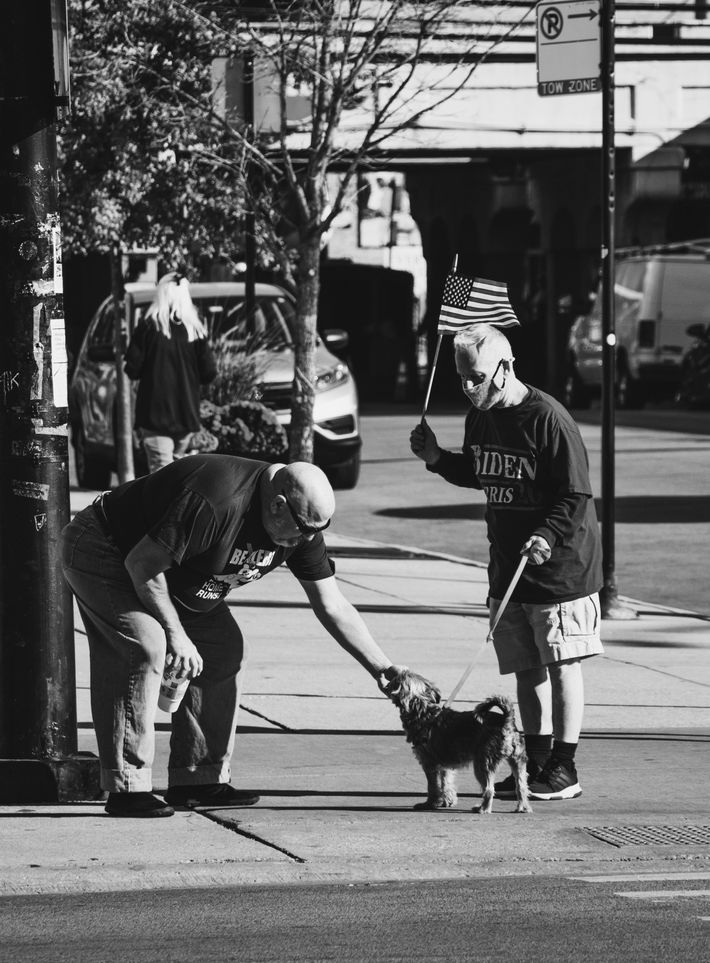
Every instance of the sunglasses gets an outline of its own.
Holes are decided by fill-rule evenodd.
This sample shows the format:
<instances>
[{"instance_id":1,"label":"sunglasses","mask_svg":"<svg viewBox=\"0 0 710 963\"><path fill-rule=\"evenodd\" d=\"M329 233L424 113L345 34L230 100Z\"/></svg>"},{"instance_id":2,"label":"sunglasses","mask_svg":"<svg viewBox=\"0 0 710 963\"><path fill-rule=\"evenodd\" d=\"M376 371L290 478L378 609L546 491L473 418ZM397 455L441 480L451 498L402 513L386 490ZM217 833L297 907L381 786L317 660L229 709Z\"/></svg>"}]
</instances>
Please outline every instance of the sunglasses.
<instances>
[{"instance_id":1,"label":"sunglasses","mask_svg":"<svg viewBox=\"0 0 710 963\"><path fill-rule=\"evenodd\" d=\"M280 492L283 498L296 526L301 533L306 536L311 536L323 531L329 527L331 520L329 519L322 525L318 527L309 525L303 522L298 516L295 510L284 492Z\"/></svg>"},{"instance_id":2,"label":"sunglasses","mask_svg":"<svg viewBox=\"0 0 710 963\"><path fill-rule=\"evenodd\" d=\"M483 374L476 374L473 376L469 376L461 379L464 385L471 385L472 387L476 387L488 381L493 381L503 363L503 359L500 359L496 368L490 378L488 378Z\"/></svg>"}]
</instances>

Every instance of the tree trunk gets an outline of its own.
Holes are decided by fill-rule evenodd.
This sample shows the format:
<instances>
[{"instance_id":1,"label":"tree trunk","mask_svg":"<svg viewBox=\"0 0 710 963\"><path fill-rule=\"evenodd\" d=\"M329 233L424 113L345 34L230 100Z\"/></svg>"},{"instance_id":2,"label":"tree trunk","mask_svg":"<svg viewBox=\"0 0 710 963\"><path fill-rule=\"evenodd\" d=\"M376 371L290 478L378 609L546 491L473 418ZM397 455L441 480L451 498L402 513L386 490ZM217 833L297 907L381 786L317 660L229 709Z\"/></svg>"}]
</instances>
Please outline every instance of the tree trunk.
<instances>
[{"instance_id":1,"label":"tree trunk","mask_svg":"<svg viewBox=\"0 0 710 963\"><path fill-rule=\"evenodd\" d=\"M297 291L295 345L295 373L293 389L289 454L289 461L313 461L313 415L316 375L315 352L317 337L317 317L320 282L320 237L316 236L305 241L300 245L297 275Z\"/></svg>"}]
</instances>

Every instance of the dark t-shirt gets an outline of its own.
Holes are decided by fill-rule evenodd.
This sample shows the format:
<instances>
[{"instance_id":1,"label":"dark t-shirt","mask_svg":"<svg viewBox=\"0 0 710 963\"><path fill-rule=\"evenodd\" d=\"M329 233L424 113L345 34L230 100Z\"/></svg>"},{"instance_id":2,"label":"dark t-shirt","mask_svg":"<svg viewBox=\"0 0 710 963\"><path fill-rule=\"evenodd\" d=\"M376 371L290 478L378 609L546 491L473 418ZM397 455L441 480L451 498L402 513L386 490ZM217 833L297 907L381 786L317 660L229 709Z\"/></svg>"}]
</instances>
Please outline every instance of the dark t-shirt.
<instances>
[{"instance_id":1,"label":"dark t-shirt","mask_svg":"<svg viewBox=\"0 0 710 963\"><path fill-rule=\"evenodd\" d=\"M527 398L517 406L480 411L472 407L467 415L462 453L444 452L432 470L456 485L484 490L487 500L486 518L490 545L489 581L491 597L502 598L519 563L521 547L534 534L542 535L552 547L551 559L542 565L527 564L512 597L515 601L546 603L583 597L599 590L602 583L600 534L589 480L588 457L578 427L562 405L545 393L530 386Z\"/></svg>"},{"instance_id":2,"label":"dark t-shirt","mask_svg":"<svg viewBox=\"0 0 710 963\"><path fill-rule=\"evenodd\" d=\"M110 530L124 557L146 534L162 546L175 561L165 574L172 598L189 611L207 611L219 603L231 590L260 578L284 562L298 579L315 582L331 576L334 571L322 534L295 547L275 546L262 525L258 482L268 463L226 455L209 454L185 457L154 473L118 487L104 496L103 505Z\"/></svg>"},{"instance_id":3,"label":"dark t-shirt","mask_svg":"<svg viewBox=\"0 0 710 963\"><path fill-rule=\"evenodd\" d=\"M200 386L213 380L216 373L216 361L206 337L189 341L187 330L182 323L170 322L171 338L166 337L151 320L142 320L134 330L126 355L125 370L130 378L139 381L136 400L135 427L178 437L200 429L199 404Z\"/></svg>"}]
</instances>

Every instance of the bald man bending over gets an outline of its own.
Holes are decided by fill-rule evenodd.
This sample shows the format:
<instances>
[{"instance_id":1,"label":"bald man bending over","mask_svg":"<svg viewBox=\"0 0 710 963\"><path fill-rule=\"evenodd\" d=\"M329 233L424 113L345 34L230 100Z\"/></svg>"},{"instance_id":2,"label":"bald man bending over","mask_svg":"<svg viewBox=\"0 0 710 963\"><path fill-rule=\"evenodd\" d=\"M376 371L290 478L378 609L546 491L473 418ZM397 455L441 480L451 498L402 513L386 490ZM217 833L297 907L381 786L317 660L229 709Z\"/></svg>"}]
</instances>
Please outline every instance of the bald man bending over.
<instances>
[{"instance_id":1,"label":"bald man bending over","mask_svg":"<svg viewBox=\"0 0 710 963\"><path fill-rule=\"evenodd\" d=\"M339 591L322 533L329 525L335 506L333 491L323 471L308 463L277 465L225 455L193 455L99 496L94 504L80 512L62 533L62 566L81 611L90 646L92 711L100 758L102 788L110 793L105 810L112 816L172 816L175 806L215 805L252 805L259 797L230 786L230 764L234 743L244 648L243 636L225 601L227 594L285 563L301 583L316 615L331 636L377 679L393 666L371 636L359 614ZM172 718L168 788L164 801L153 794L154 723L165 656L191 684Z\"/></svg>"}]
</instances>

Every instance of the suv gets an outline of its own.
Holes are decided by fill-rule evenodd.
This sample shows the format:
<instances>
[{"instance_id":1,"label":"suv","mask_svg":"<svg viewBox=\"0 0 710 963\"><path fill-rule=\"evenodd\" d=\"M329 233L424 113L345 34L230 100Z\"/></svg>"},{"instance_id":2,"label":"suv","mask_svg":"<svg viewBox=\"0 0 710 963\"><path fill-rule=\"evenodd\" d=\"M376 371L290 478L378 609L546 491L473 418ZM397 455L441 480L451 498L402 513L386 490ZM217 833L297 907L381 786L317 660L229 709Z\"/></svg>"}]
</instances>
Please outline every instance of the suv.
<instances>
[{"instance_id":1,"label":"suv","mask_svg":"<svg viewBox=\"0 0 710 963\"><path fill-rule=\"evenodd\" d=\"M689 325L710 322L710 259L703 254L669 252L631 256L617 262L615 278L615 326L617 339L616 382L617 404L623 408L639 407L653 394L673 394L681 379L682 358L692 342L687 330ZM602 296L600 290L591 312L575 321L569 334L563 400L568 407L587 407L593 394L602 388L602 329L601 312Z\"/></svg>"},{"instance_id":2,"label":"suv","mask_svg":"<svg viewBox=\"0 0 710 963\"><path fill-rule=\"evenodd\" d=\"M78 354L69 389L69 418L74 449L78 482L81 487L96 489L108 488L116 465L115 427L116 383L113 300L109 297L102 302L90 323ZM354 488L359 476L361 443L356 385L348 366L327 349L342 350L348 345L346 332L334 330L324 332L316 347L316 394L314 408L314 460L325 471L335 488ZM292 332L294 313L293 300L287 292L275 285L257 284L254 330L258 331L265 355L260 390L262 403L274 411L280 423L288 428L294 367ZM210 340L221 347L243 347L245 334L245 284L233 282L190 284L190 292L197 309L208 328ZM130 306L129 336L152 300L155 292L155 285L127 284L124 289Z\"/></svg>"}]
</instances>

